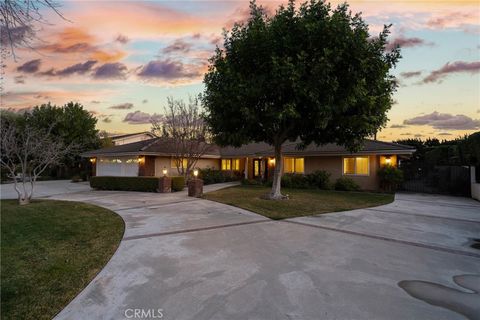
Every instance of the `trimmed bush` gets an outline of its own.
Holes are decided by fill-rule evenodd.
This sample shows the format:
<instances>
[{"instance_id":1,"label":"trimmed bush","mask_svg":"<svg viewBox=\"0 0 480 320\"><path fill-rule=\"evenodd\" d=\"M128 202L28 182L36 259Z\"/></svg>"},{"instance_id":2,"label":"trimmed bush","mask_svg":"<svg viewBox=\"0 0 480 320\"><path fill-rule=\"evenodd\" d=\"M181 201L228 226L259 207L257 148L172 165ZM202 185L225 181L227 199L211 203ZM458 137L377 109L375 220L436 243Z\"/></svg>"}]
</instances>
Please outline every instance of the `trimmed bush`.
<instances>
[{"instance_id":1,"label":"trimmed bush","mask_svg":"<svg viewBox=\"0 0 480 320\"><path fill-rule=\"evenodd\" d=\"M399 186L403 181L403 172L399 169L391 165L385 165L379 169L378 174L380 178L380 185L383 190L389 192L394 192Z\"/></svg>"},{"instance_id":2,"label":"trimmed bush","mask_svg":"<svg viewBox=\"0 0 480 320\"><path fill-rule=\"evenodd\" d=\"M338 179L337 179L334 186L335 190L342 191L356 191L360 190L360 186L354 181L350 178L346 177L342 177Z\"/></svg>"},{"instance_id":3,"label":"trimmed bush","mask_svg":"<svg viewBox=\"0 0 480 320\"><path fill-rule=\"evenodd\" d=\"M282 187L289 188L294 188L303 189L308 188L310 187L306 176L301 174L295 174L287 173L282 176L281 185Z\"/></svg>"},{"instance_id":4,"label":"trimmed bush","mask_svg":"<svg viewBox=\"0 0 480 320\"><path fill-rule=\"evenodd\" d=\"M207 168L199 170L199 177L204 181L204 185L226 182L242 180L243 174L241 171L228 171L216 170Z\"/></svg>"},{"instance_id":5,"label":"trimmed bush","mask_svg":"<svg viewBox=\"0 0 480 320\"><path fill-rule=\"evenodd\" d=\"M129 177L107 176L94 176L90 178L90 186L95 189L102 190L109 190L130 191L153 192L157 192L159 185L159 177Z\"/></svg>"},{"instance_id":6,"label":"trimmed bush","mask_svg":"<svg viewBox=\"0 0 480 320\"><path fill-rule=\"evenodd\" d=\"M321 189L330 189L330 173L327 172L322 170L318 170L314 172L306 175L306 180L307 178L308 183L311 187L315 187Z\"/></svg>"},{"instance_id":7,"label":"trimmed bush","mask_svg":"<svg viewBox=\"0 0 480 320\"><path fill-rule=\"evenodd\" d=\"M262 185L262 182L256 179L245 179L241 180L242 185ZM271 180L270 182L270 187L271 185Z\"/></svg>"},{"instance_id":8,"label":"trimmed bush","mask_svg":"<svg viewBox=\"0 0 480 320\"><path fill-rule=\"evenodd\" d=\"M182 176L172 176L171 178L172 184L171 188L173 192L181 191L184 189L185 185L185 178Z\"/></svg>"}]
</instances>

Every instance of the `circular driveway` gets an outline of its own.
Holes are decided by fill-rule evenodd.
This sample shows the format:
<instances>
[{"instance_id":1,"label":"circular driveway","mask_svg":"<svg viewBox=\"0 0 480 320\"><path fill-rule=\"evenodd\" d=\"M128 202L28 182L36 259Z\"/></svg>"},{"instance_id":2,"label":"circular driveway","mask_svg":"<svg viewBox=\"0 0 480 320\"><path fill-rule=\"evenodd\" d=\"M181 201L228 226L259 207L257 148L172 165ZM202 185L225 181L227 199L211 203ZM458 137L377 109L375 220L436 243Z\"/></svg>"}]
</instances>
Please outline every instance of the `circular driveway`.
<instances>
[{"instance_id":1,"label":"circular driveway","mask_svg":"<svg viewBox=\"0 0 480 320\"><path fill-rule=\"evenodd\" d=\"M395 202L385 206L278 221L273 221L245 210L205 200L188 198L185 193L161 194L86 190L51 197L56 199L82 201L105 207L117 212L125 220L127 229L120 247L106 266L88 286L58 315L56 319L131 319L136 311L146 319L187 319L447 319L465 319L479 314L479 292L480 251L472 246L480 234L480 204L470 199L438 196L397 194ZM213 185L205 189L219 188L226 185Z\"/></svg>"}]
</instances>

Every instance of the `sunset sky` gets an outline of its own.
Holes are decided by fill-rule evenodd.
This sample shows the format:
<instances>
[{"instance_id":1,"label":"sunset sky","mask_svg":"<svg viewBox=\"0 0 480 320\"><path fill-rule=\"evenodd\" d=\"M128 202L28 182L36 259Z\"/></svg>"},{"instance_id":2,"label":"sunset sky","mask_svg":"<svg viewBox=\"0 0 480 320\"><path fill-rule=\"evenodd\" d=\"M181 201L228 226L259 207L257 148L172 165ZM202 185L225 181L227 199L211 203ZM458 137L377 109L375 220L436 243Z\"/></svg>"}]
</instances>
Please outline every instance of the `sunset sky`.
<instances>
[{"instance_id":1,"label":"sunset sky","mask_svg":"<svg viewBox=\"0 0 480 320\"><path fill-rule=\"evenodd\" d=\"M72 100L81 103L98 118L98 128L113 133L127 133L148 130L151 117L158 117L162 112L168 96L183 98L203 92L202 78L216 45L221 45L222 28L230 28L234 22L244 20L248 14L248 1L64 1L61 10L68 22L49 12L45 12L45 18L52 24L39 26L39 41L34 43L35 50L17 50L17 62L9 57L5 62L4 90L1 103L1 108L20 109L48 102L60 105ZM413 137L449 139L480 130L480 5L478 1L356 1L349 1L353 12L361 11L370 28L372 36L377 35L385 24L393 24L390 44L397 43L402 47L403 57L393 72L399 79L400 86L394 97L396 103L388 114L390 121L377 137L386 141ZM260 1L271 13L281 2Z\"/></svg>"}]
</instances>

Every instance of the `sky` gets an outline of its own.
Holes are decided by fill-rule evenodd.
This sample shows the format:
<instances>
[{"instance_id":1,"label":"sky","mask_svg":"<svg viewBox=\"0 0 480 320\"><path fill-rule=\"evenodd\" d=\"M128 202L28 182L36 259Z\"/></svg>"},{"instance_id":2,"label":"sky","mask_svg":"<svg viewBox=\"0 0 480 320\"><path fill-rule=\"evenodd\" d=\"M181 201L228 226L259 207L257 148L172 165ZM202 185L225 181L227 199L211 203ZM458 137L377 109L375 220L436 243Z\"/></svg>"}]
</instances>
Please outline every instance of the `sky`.
<instances>
[{"instance_id":1,"label":"sky","mask_svg":"<svg viewBox=\"0 0 480 320\"><path fill-rule=\"evenodd\" d=\"M98 118L98 129L113 133L130 133L150 130L150 120L161 116L168 97L186 99L203 91L203 76L216 47L222 45L222 30L248 18L248 1L87 1L59 1L65 20L48 11L43 12L48 24L37 25L38 40L31 44L34 50L18 49L16 62L11 56L5 60L1 109L19 110L49 102L60 106L72 100L78 102ZM379 132L378 138L385 141L410 138L428 138L451 139L480 130L480 1L421 1L405 0L401 1L353 0L348 2L353 13L360 12L369 26L372 37L379 34L385 24L392 24L389 46L398 44L402 49L402 58L392 73L397 77L400 85L394 96L395 103L389 113L387 126ZM272 13L283 2L257 1Z\"/></svg>"}]
</instances>

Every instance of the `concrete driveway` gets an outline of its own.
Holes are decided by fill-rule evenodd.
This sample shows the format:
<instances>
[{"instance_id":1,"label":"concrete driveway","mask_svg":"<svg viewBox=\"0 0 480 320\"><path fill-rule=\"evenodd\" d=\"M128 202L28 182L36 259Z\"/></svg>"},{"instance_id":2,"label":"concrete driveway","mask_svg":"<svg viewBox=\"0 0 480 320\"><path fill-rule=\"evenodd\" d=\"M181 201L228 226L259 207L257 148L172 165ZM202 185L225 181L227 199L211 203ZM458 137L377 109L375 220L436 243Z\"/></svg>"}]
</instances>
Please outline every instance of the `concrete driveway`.
<instances>
[{"instance_id":1,"label":"concrete driveway","mask_svg":"<svg viewBox=\"0 0 480 320\"><path fill-rule=\"evenodd\" d=\"M145 319L185 319L452 319L480 319L480 250L472 248L480 236L480 203L469 199L437 196L398 194L392 204L374 208L277 221L273 221L247 211L214 202L186 197L185 193L167 194L97 191L82 191L51 197L58 199L83 201L109 208L121 215L126 223L126 233L116 253L94 280L58 315L56 319L133 319L136 312ZM221 188L223 184L206 188Z\"/></svg>"}]
</instances>

